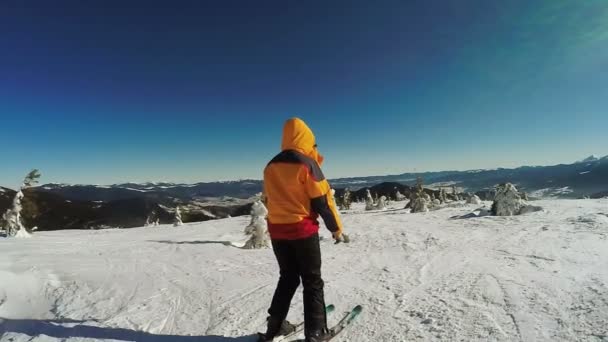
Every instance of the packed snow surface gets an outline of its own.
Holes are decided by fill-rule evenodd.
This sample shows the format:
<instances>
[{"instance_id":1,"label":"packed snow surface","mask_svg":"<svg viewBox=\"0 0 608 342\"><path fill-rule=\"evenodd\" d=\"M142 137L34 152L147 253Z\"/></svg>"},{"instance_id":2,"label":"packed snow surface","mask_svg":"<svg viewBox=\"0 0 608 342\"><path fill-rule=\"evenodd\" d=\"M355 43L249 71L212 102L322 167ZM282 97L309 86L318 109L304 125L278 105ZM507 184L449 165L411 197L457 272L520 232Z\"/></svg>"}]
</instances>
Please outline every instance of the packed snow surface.
<instances>
[{"instance_id":1,"label":"packed snow surface","mask_svg":"<svg viewBox=\"0 0 608 342\"><path fill-rule=\"evenodd\" d=\"M453 219L479 209L478 205L462 205L414 215L403 209L404 202L394 202L385 211L365 211L364 204L353 203L353 210L342 212L345 230L351 236L351 243L334 245L327 231L322 231L323 272L326 283L326 302L336 304L337 311L329 316L330 325L336 322L343 312L357 304L363 304L364 312L336 341L608 341L608 200L547 200L535 202L546 210L521 216ZM119 230L36 232L31 239L0 239L0 341L194 341L211 342L228 341L247 342L256 340L251 334L263 329L267 310L278 276L278 269L271 249L245 250L238 248L248 238L241 232L251 219L247 216L186 225L176 228L165 226ZM298 322L302 317L301 288L294 300L288 319Z\"/></svg>"}]
</instances>

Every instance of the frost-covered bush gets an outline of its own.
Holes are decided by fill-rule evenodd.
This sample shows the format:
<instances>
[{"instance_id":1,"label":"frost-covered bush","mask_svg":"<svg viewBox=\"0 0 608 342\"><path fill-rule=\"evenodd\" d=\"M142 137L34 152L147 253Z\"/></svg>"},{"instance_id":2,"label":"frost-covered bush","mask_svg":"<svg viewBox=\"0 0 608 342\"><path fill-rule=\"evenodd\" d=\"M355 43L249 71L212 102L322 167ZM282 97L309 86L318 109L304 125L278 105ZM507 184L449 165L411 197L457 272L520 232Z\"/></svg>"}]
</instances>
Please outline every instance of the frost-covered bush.
<instances>
[{"instance_id":1,"label":"frost-covered bush","mask_svg":"<svg viewBox=\"0 0 608 342\"><path fill-rule=\"evenodd\" d=\"M266 217L268 212L262 201L256 201L253 205L251 211L251 220L249 225L245 229L245 234L251 237L249 239L245 244L243 248L246 249L258 249L270 247L270 240L267 227Z\"/></svg>"}]
</instances>

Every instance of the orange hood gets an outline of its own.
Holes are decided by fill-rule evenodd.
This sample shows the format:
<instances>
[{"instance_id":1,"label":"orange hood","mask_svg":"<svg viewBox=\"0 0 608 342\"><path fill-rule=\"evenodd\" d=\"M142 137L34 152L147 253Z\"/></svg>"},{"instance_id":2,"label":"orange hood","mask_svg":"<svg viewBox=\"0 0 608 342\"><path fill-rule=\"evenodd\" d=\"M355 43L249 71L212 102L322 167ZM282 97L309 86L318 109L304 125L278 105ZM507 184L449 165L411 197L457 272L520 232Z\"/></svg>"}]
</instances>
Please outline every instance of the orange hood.
<instances>
[{"instance_id":1,"label":"orange hood","mask_svg":"<svg viewBox=\"0 0 608 342\"><path fill-rule=\"evenodd\" d=\"M315 160L320 165L322 164L324 157L318 153L316 146L316 140L312 130L308 127L304 121L298 118L292 118L287 120L284 126L283 131L282 145L281 147L282 151L289 150L295 150Z\"/></svg>"}]
</instances>

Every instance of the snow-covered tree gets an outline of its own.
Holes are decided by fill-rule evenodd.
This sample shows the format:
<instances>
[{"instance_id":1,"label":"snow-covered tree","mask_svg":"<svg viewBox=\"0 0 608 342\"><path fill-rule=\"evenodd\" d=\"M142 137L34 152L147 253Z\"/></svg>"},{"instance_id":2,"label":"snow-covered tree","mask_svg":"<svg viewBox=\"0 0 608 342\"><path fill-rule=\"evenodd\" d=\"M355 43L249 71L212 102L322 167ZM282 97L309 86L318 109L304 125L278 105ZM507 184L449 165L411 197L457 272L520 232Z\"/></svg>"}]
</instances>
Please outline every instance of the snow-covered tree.
<instances>
[{"instance_id":1,"label":"snow-covered tree","mask_svg":"<svg viewBox=\"0 0 608 342\"><path fill-rule=\"evenodd\" d=\"M376 207L377 210L385 210L386 208L386 198L385 196L381 196L379 199L377 204Z\"/></svg>"},{"instance_id":2,"label":"snow-covered tree","mask_svg":"<svg viewBox=\"0 0 608 342\"><path fill-rule=\"evenodd\" d=\"M366 190L366 195L365 204L366 202L365 210L375 210L374 200L373 199L371 193L369 189Z\"/></svg>"},{"instance_id":3,"label":"snow-covered tree","mask_svg":"<svg viewBox=\"0 0 608 342\"><path fill-rule=\"evenodd\" d=\"M439 194L439 201L442 203L446 203L447 201L447 197L446 192L444 188L441 188Z\"/></svg>"},{"instance_id":4,"label":"snow-covered tree","mask_svg":"<svg viewBox=\"0 0 608 342\"><path fill-rule=\"evenodd\" d=\"M471 193L467 199L467 204L471 204L480 205L482 202L480 198L476 195Z\"/></svg>"},{"instance_id":5,"label":"snow-covered tree","mask_svg":"<svg viewBox=\"0 0 608 342\"><path fill-rule=\"evenodd\" d=\"M30 237L31 235L23 225L21 218L21 212L23 208L22 203L24 196L24 190L37 184L41 175L37 169L34 169L27 174L19 190L13 200L12 207L5 212L3 216L6 225L5 229L7 236L16 237Z\"/></svg>"},{"instance_id":6,"label":"snow-covered tree","mask_svg":"<svg viewBox=\"0 0 608 342\"><path fill-rule=\"evenodd\" d=\"M429 194L423 191L421 195L421 197L422 197L428 202L426 203L431 202L431 198Z\"/></svg>"},{"instance_id":7,"label":"snow-covered tree","mask_svg":"<svg viewBox=\"0 0 608 342\"><path fill-rule=\"evenodd\" d=\"M147 216L145 224L144 227L156 226L156 219L157 215L155 210L151 210L153 211Z\"/></svg>"},{"instance_id":8,"label":"snow-covered tree","mask_svg":"<svg viewBox=\"0 0 608 342\"><path fill-rule=\"evenodd\" d=\"M395 196L396 201L402 201L406 199L406 196L400 193L399 190L397 190Z\"/></svg>"},{"instance_id":9,"label":"snow-covered tree","mask_svg":"<svg viewBox=\"0 0 608 342\"><path fill-rule=\"evenodd\" d=\"M425 212L429 211L428 207L428 203L426 199L422 196L419 196L414 200L412 205L411 206L411 213Z\"/></svg>"},{"instance_id":10,"label":"snow-covered tree","mask_svg":"<svg viewBox=\"0 0 608 342\"><path fill-rule=\"evenodd\" d=\"M181 213L179 206L177 206L175 210L174 226L181 226L183 225Z\"/></svg>"},{"instance_id":11,"label":"snow-covered tree","mask_svg":"<svg viewBox=\"0 0 608 342\"><path fill-rule=\"evenodd\" d=\"M341 210L350 210L351 204L351 193L349 189L347 188L346 188L342 197L342 199L340 207Z\"/></svg>"},{"instance_id":12,"label":"snow-covered tree","mask_svg":"<svg viewBox=\"0 0 608 342\"><path fill-rule=\"evenodd\" d=\"M510 183L507 183L497 186L495 198L492 207L492 211L494 215L499 216L509 216L518 215L524 203L520 196L518 191L514 185Z\"/></svg>"},{"instance_id":13,"label":"snow-covered tree","mask_svg":"<svg viewBox=\"0 0 608 342\"><path fill-rule=\"evenodd\" d=\"M243 248L248 249L257 249L270 247L270 240L267 228L267 224L266 217L268 212L262 201L255 201L251 210L251 220L249 225L245 229L245 234L250 236L249 240L245 244Z\"/></svg>"},{"instance_id":14,"label":"snow-covered tree","mask_svg":"<svg viewBox=\"0 0 608 342\"><path fill-rule=\"evenodd\" d=\"M416 191L412 192L410 198L410 202L405 206L411 208L412 213L422 212L426 212L429 210L427 206L431 204L431 197L424 190L422 177L418 177L417 182Z\"/></svg>"}]
</instances>

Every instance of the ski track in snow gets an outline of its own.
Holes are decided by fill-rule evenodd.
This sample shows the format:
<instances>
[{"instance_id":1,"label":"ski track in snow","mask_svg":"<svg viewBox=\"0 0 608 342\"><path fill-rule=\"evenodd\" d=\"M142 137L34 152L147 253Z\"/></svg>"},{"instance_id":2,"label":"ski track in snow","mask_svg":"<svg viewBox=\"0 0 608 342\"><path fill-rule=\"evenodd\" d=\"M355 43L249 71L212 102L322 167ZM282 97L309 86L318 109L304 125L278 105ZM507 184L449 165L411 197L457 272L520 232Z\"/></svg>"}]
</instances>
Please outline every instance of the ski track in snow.
<instances>
[{"instance_id":1,"label":"ski track in snow","mask_svg":"<svg viewBox=\"0 0 608 342\"><path fill-rule=\"evenodd\" d=\"M341 215L352 243L334 245L328 232L322 231L323 274L326 285L326 302L336 304L337 311L328 317L330 326L356 304L363 304L364 310L357 320L335 340L342 341L608 341L608 200L546 200L534 202L545 211L514 217L487 217L467 219L449 219L476 210L476 205L454 206L426 213L411 214L401 208L405 202L393 202L389 210L365 212L361 203ZM243 250L224 243L232 240L236 246L247 238L242 233L250 217L238 217L177 227L167 226L119 230L39 232L29 240L0 239L0 341L198 341L207 342L230 341L245 342L256 341L252 334L263 329L267 310L279 274L272 250ZM289 319L296 322L303 318L300 287L294 299Z\"/></svg>"}]
</instances>

